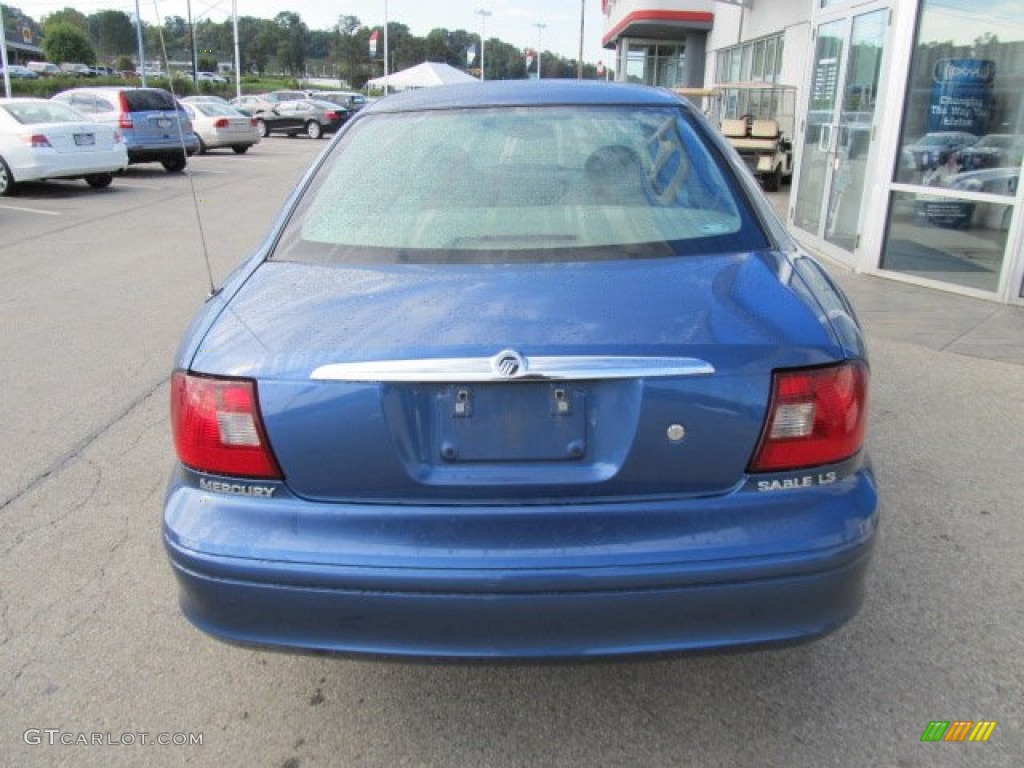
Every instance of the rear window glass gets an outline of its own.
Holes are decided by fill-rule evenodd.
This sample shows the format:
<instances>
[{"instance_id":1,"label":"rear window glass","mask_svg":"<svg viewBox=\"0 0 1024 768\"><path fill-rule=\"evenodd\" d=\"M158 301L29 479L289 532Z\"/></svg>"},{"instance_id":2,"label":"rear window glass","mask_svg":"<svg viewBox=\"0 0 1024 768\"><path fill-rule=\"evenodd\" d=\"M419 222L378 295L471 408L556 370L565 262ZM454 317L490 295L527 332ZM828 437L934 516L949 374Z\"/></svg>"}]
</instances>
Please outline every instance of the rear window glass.
<instances>
[{"instance_id":1,"label":"rear window glass","mask_svg":"<svg viewBox=\"0 0 1024 768\"><path fill-rule=\"evenodd\" d=\"M66 122L79 122L83 120L83 116L77 113L71 108L56 102L27 102L6 104L0 107L8 113L18 122L25 125Z\"/></svg>"},{"instance_id":2,"label":"rear window glass","mask_svg":"<svg viewBox=\"0 0 1024 768\"><path fill-rule=\"evenodd\" d=\"M708 148L682 109L675 107L541 107L451 110L376 115L356 120L327 159L290 220L273 259L335 263L580 261L745 251L767 248L767 241L720 156Z\"/></svg>"},{"instance_id":3,"label":"rear window glass","mask_svg":"<svg viewBox=\"0 0 1024 768\"><path fill-rule=\"evenodd\" d=\"M131 112L162 111L172 111L176 109L176 104L171 94L163 90L145 89L123 91L124 99L128 109Z\"/></svg>"},{"instance_id":4,"label":"rear window glass","mask_svg":"<svg viewBox=\"0 0 1024 768\"><path fill-rule=\"evenodd\" d=\"M237 117L238 113L236 109L228 105L212 102L200 102L196 103L191 103L189 106L207 116L220 116Z\"/></svg>"}]
</instances>

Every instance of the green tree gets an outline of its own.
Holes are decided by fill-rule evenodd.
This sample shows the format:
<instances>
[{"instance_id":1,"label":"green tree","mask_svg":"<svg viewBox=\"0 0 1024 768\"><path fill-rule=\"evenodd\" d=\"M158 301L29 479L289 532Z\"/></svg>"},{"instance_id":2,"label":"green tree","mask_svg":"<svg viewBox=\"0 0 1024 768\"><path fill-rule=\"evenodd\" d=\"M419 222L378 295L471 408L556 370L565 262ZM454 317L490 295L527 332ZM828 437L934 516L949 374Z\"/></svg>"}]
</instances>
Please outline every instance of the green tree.
<instances>
[{"instance_id":1,"label":"green tree","mask_svg":"<svg viewBox=\"0 0 1024 768\"><path fill-rule=\"evenodd\" d=\"M327 59L329 55L331 47L331 43L334 33L332 30L308 30L308 36L309 42L305 47L305 54L307 58L319 60Z\"/></svg>"},{"instance_id":2,"label":"green tree","mask_svg":"<svg viewBox=\"0 0 1024 768\"><path fill-rule=\"evenodd\" d=\"M45 36L43 47L47 60L54 62L76 62L90 64L95 62L95 53L89 42L87 34L78 27L66 22L55 22L45 25Z\"/></svg>"},{"instance_id":3,"label":"green tree","mask_svg":"<svg viewBox=\"0 0 1024 768\"><path fill-rule=\"evenodd\" d=\"M524 57L521 50L517 47L496 39L487 40L486 55L487 79L523 79L527 76Z\"/></svg>"},{"instance_id":4,"label":"green tree","mask_svg":"<svg viewBox=\"0 0 1024 768\"><path fill-rule=\"evenodd\" d=\"M66 23L76 28L87 36L89 31L89 25L87 17L80 12L70 7L64 9L42 17L42 25L44 34L48 34L47 28L52 25L64 24Z\"/></svg>"},{"instance_id":5,"label":"green tree","mask_svg":"<svg viewBox=\"0 0 1024 768\"><path fill-rule=\"evenodd\" d=\"M449 34L448 30L440 28L435 28L429 32L425 39L425 45L424 50L427 61L449 63Z\"/></svg>"},{"instance_id":6,"label":"green tree","mask_svg":"<svg viewBox=\"0 0 1024 768\"><path fill-rule=\"evenodd\" d=\"M196 46L199 58L209 61L213 61L233 59L233 43L232 26L230 20L220 23L219 24L207 19L195 22ZM216 66L210 67L201 64L199 68L203 71L216 71Z\"/></svg>"},{"instance_id":7,"label":"green tree","mask_svg":"<svg viewBox=\"0 0 1024 768\"><path fill-rule=\"evenodd\" d=\"M309 40L309 30L299 14L292 12L285 11L280 13L273 19L279 30L277 45L277 56L280 66L289 73L295 75L301 75L304 69L306 50Z\"/></svg>"},{"instance_id":8,"label":"green tree","mask_svg":"<svg viewBox=\"0 0 1024 768\"><path fill-rule=\"evenodd\" d=\"M391 60L389 71L399 71L423 62L425 58L425 49L423 39L413 36L410 29L407 25L396 22L389 22L388 27L389 56Z\"/></svg>"},{"instance_id":9,"label":"green tree","mask_svg":"<svg viewBox=\"0 0 1024 768\"><path fill-rule=\"evenodd\" d=\"M134 26L130 17L122 11L110 10L104 10L91 14L88 18L89 36L102 56L111 57L134 52L136 45L136 35Z\"/></svg>"},{"instance_id":10,"label":"green tree","mask_svg":"<svg viewBox=\"0 0 1024 768\"><path fill-rule=\"evenodd\" d=\"M279 33L277 25L260 20L251 49L249 53L253 67L261 74L268 69L271 58L277 54Z\"/></svg>"},{"instance_id":11,"label":"green tree","mask_svg":"<svg viewBox=\"0 0 1024 768\"><path fill-rule=\"evenodd\" d=\"M351 16L341 16L335 27L331 45L330 59L338 68L339 77L349 83L351 87L360 88L369 77L368 60L368 44L369 30L363 27L358 18Z\"/></svg>"},{"instance_id":12,"label":"green tree","mask_svg":"<svg viewBox=\"0 0 1024 768\"><path fill-rule=\"evenodd\" d=\"M269 25L269 21L247 16L238 18L238 28L239 48L241 60L240 65L242 73L252 72L263 73L267 68L269 57L276 48L276 38L273 42L273 47L268 51L265 41L260 42L260 36L265 25ZM224 50L231 50L233 56L233 35L231 22L227 21L222 27L219 47Z\"/></svg>"},{"instance_id":13,"label":"green tree","mask_svg":"<svg viewBox=\"0 0 1024 768\"><path fill-rule=\"evenodd\" d=\"M162 45L166 50L167 58L174 60L179 59L191 60L191 40L186 19L180 16L165 17L162 29Z\"/></svg>"}]
</instances>

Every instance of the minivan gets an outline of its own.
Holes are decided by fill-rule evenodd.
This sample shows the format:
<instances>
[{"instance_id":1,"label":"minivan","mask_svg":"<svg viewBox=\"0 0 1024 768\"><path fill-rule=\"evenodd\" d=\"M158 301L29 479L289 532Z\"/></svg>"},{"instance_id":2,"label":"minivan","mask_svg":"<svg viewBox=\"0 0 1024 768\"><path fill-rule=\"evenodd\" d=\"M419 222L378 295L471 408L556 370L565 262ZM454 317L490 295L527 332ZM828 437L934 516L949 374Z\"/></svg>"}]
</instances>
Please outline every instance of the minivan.
<instances>
[{"instance_id":1,"label":"minivan","mask_svg":"<svg viewBox=\"0 0 1024 768\"><path fill-rule=\"evenodd\" d=\"M130 163L160 162L168 172L181 172L187 165L187 157L199 151L199 142L188 117L169 91L158 88L142 88L113 86L76 88L59 93L52 98L69 105L96 122L116 124L125 139Z\"/></svg>"}]
</instances>

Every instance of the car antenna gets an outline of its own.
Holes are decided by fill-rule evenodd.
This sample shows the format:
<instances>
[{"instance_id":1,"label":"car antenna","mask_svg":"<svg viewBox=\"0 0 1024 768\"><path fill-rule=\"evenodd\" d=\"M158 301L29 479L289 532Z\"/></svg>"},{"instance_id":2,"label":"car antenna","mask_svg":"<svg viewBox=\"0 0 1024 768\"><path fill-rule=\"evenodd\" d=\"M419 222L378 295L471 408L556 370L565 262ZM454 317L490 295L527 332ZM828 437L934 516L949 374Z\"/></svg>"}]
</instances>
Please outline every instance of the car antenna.
<instances>
[{"instance_id":1,"label":"car antenna","mask_svg":"<svg viewBox=\"0 0 1024 768\"><path fill-rule=\"evenodd\" d=\"M216 287L213 276L208 247L199 206L198 198L193 175L187 164L187 153L181 120L175 115L179 141L183 155L186 159L185 174L189 181L198 232L210 290L207 296L207 300L217 295L221 289ZM174 101L176 112L184 110L174 90L174 84L169 62L163 29L162 25L157 27L159 37L164 69L167 76L168 88ZM161 18L158 6L158 0L153 0L154 11L158 19ZM194 26L190 30L190 35L195 35Z\"/></svg>"}]
</instances>

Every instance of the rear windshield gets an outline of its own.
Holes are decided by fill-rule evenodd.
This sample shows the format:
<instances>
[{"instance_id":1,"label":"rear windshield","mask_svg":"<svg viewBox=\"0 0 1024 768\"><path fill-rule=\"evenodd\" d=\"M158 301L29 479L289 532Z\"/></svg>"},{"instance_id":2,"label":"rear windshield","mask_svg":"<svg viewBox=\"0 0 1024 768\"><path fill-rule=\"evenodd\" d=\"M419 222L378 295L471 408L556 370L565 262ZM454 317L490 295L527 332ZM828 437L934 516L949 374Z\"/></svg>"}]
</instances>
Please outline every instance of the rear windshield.
<instances>
[{"instance_id":1,"label":"rear windshield","mask_svg":"<svg viewBox=\"0 0 1024 768\"><path fill-rule=\"evenodd\" d=\"M222 116L235 117L239 116L238 111L232 106L215 102L191 102L190 106L205 115L213 117L218 116Z\"/></svg>"},{"instance_id":2,"label":"rear windshield","mask_svg":"<svg viewBox=\"0 0 1024 768\"><path fill-rule=\"evenodd\" d=\"M769 245L719 154L707 146L682 109L675 107L615 107L546 106L542 107L451 110L376 115L356 120L328 157L291 218L273 258L281 260L333 263L584 261L602 259L645 258L757 250Z\"/></svg>"},{"instance_id":3,"label":"rear windshield","mask_svg":"<svg viewBox=\"0 0 1024 768\"><path fill-rule=\"evenodd\" d=\"M27 125L36 124L68 122L80 122L86 119L69 107L57 102L47 101L34 101L32 102L17 102L6 104L0 107L10 114L19 123Z\"/></svg>"},{"instance_id":4,"label":"rear windshield","mask_svg":"<svg viewBox=\"0 0 1024 768\"><path fill-rule=\"evenodd\" d=\"M133 112L162 111L173 111L177 108L174 99L169 92L157 89L134 89L122 91L128 111Z\"/></svg>"}]
</instances>

